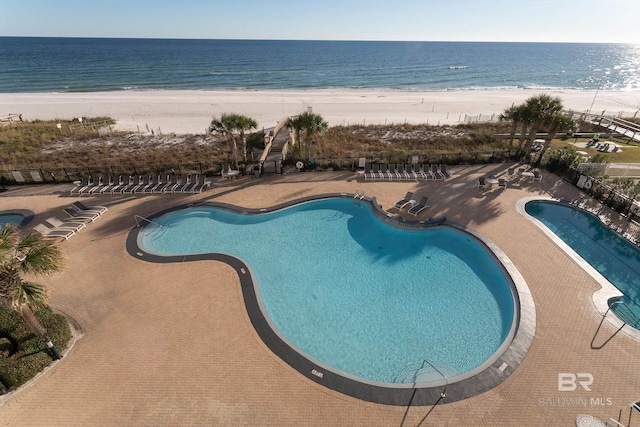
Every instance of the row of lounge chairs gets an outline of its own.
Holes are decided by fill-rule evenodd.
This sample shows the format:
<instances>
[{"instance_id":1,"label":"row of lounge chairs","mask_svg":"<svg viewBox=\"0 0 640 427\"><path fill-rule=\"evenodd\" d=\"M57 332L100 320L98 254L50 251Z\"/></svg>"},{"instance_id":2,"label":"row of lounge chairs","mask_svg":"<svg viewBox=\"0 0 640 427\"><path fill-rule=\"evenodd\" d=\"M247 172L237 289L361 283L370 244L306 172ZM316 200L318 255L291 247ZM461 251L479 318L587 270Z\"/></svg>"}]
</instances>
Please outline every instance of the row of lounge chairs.
<instances>
[{"instance_id":1,"label":"row of lounge chairs","mask_svg":"<svg viewBox=\"0 0 640 427\"><path fill-rule=\"evenodd\" d=\"M165 179L162 175L152 175L146 176L140 175L136 177L131 175L127 177L119 176L116 182L115 177L109 176L105 181L102 176L94 177L89 176L85 182L76 182L75 187L70 190L70 195L119 194L149 194L172 193L199 193L210 187L210 181L206 179L206 176L194 175L174 175L168 174Z\"/></svg>"},{"instance_id":2,"label":"row of lounge chairs","mask_svg":"<svg viewBox=\"0 0 640 427\"><path fill-rule=\"evenodd\" d=\"M62 220L54 216L48 218L42 223L34 226L34 230L38 232L45 238L60 239L66 240L75 235L80 231L85 228L88 222L92 222L101 217L109 209L104 206L87 206L78 201L73 203L70 207L63 209L68 216Z\"/></svg>"},{"instance_id":3,"label":"row of lounge chairs","mask_svg":"<svg viewBox=\"0 0 640 427\"><path fill-rule=\"evenodd\" d=\"M396 164L365 164L364 174L365 180L387 180L391 181L412 180L444 180L451 177L444 164Z\"/></svg>"},{"instance_id":4,"label":"row of lounge chairs","mask_svg":"<svg viewBox=\"0 0 640 427\"><path fill-rule=\"evenodd\" d=\"M414 193L412 192L407 192L403 199L399 200L395 203L394 207L402 211L405 207L410 206L407 212L412 215L416 216L429 207L429 196L422 196L419 202L413 199Z\"/></svg>"}]
</instances>

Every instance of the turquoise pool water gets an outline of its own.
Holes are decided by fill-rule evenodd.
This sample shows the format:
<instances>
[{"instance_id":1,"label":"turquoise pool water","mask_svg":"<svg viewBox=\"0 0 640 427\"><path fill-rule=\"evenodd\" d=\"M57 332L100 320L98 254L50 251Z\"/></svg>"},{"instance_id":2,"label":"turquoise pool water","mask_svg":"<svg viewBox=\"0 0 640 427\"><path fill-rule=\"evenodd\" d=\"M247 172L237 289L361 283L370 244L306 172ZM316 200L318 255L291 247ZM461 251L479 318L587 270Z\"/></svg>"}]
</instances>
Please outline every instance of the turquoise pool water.
<instances>
[{"instance_id":1,"label":"turquoise pool water","mask_svg":"<svg viewBox=\"0 0 640 427\"><path fill-rule=\"evenodd\" d=\"M613 311L621 317L626 318L630 310L640 320L640 250L632 244L609 229L595 216L585 211L567 205L545 201L532 201L526 203L525 209L528 214L539 220L601 274L623 294L624 307L620 306L614 306ZM629 324L635 324L631 319L626 319Z\"/></svg>"},{"instance_id":2,"label":"turquoise pool water","mask_svg":"<svg viewBox=\"0 0 640 427\"><path fill-rule=\"evenodd\" d=\"M0 214L0 229L4 227L4 226L8 224L15 225L22 224L20 223L24 220L24 216L19 214Z\"/></svg>"},{"instance_id":3,"label":"turquoise pool water","mask_svg":"<svg viewBox=\"0 0 640 427\"><path fill-rule=\"evenodd\" d=\"M214 207L192 207L170 213L153 220L163 226L148 225L138 237L139 246L150 253L165 255L181 255L213 252L230 254L244 260L253 271L262 303L273 326L295 347L310 358L333 370L374 382L404 384L419 381L434 381L442 378L417 371L425 358L449 377L466 373L481 365L494 355L512 330L515 316L515 300L509 279L485 247L468 234L448 227L423 230L399 229L383 222L373 214L369 204L356 202L348 198L334 198L309 202L274 212L256 215L238 213Z\"/></svg>"}]
</instances>

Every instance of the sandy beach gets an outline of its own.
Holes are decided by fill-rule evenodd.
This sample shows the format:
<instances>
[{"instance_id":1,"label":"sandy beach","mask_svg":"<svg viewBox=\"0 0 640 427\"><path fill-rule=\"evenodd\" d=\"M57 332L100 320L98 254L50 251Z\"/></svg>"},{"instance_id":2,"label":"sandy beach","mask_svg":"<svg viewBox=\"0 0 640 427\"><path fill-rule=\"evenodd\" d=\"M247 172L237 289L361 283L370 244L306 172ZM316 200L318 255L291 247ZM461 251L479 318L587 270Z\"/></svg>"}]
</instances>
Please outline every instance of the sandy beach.
<instances>
[{"instance_id":1,"label":"sandy beach","mask_svg":"<svg viewBox=\"0 0 640 427\"><path fill-rule=\"evenodd\" d=\"M252 117L258 122L259 128L271 128L282 118L311 110L323 116L330 125L411 123L416 124L454 124L477 118L487 120L498 115L511 105L521 103L530 97L542 93L562 98L565 108L577 111L589 111L631 118L640 111L640 91L599 91L518 89L514 90L476 90L418 92L350 90L270 91L202 91L188 90L63 93L0 93L0 116L12 113L21 114L25 120L71 119L81 117L109 116L116 120L118 130L183 134L203 134L212 117L225 113L238 113Z\"/></svg>"}]
</instances>

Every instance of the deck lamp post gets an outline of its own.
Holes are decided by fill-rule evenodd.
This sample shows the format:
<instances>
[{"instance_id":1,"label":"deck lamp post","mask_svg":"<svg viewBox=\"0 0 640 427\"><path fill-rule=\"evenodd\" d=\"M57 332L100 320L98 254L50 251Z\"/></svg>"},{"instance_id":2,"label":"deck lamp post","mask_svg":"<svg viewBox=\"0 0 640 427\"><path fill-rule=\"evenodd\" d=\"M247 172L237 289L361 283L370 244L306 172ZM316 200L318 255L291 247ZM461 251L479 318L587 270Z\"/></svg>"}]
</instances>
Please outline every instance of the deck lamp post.
<instances>
[{"instance_id":1,"label":"deck lamp post","mask_svg":"<svg viewBox=\"0 0 640 427\"><path fill-rule=\"evenodd\" d=\"M51 353L54 360L58 360L62 358L62 356L56 348L49 337L47 337L45 343L47 347Z\"/></svg>"}]
</instances>

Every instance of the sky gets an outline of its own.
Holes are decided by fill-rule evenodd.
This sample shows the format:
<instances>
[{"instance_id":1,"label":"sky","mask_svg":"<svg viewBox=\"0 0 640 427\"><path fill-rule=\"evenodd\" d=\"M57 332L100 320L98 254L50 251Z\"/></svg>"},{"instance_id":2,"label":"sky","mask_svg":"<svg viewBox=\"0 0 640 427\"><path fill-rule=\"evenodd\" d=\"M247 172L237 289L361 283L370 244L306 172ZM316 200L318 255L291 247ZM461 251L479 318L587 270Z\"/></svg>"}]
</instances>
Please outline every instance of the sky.
<instances>
[{"instance_id":1,"label":"sky","mask_svg":"<svg viewBox=\"0 0 640 427\"><path fill-rule=\"evenodd\" d=\"M640 43L640 26L637 22L640 12L640 0L369 0L176 0L169 2L162 0L0 0L0 36L91 37L223 39L342 40L455 41L490 41Z\"/></svg>"}]
</instances>

